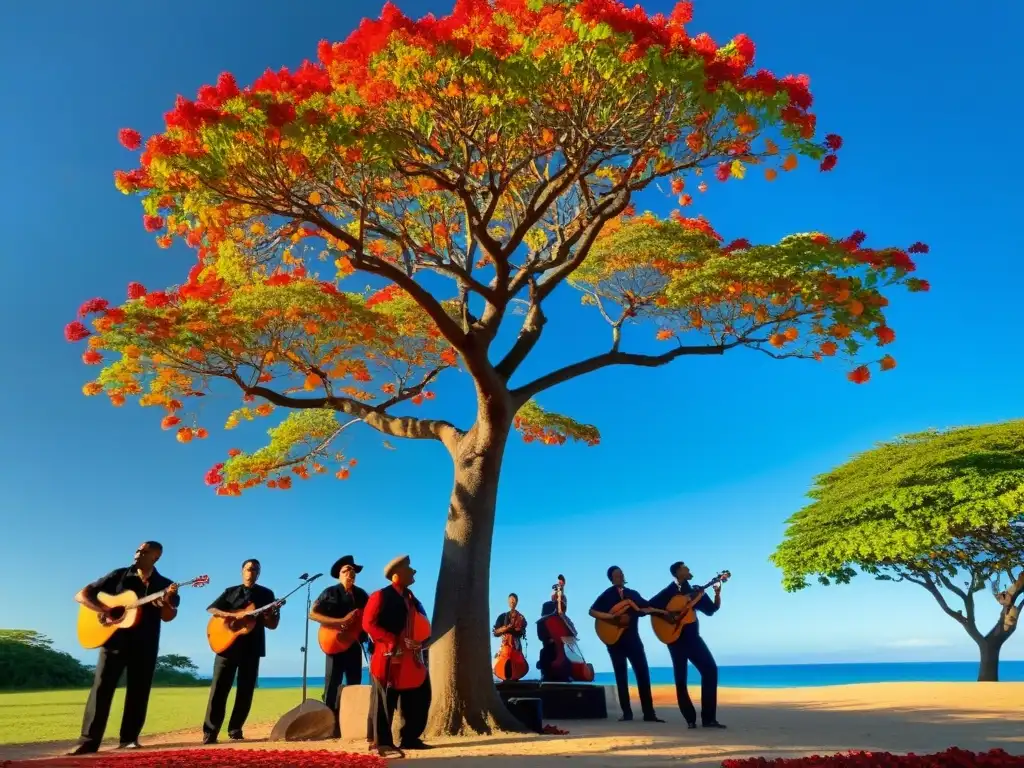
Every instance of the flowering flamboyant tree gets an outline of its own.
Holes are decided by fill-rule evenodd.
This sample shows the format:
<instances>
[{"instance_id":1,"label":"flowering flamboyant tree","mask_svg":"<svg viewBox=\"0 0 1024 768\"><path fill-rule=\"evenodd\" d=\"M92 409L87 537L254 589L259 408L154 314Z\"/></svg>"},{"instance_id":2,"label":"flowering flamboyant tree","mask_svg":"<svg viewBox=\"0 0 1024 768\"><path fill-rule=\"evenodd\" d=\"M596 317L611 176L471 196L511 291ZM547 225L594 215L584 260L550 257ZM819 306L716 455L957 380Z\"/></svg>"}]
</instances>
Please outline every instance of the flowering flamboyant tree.
<instances>
[{"instance_id":1,"label":"flowering flamboyant tree","mask_svg":"<svg viewBox=\"0 0 1024 768\"><path fill-rule=\"evenodd\" d=\"M488 578L498 482L505 442L513 429L544 443L599 440L597 429L542 409L533 399L557 384L608 366L660 366L678 358L748 347L776 357L846 357L854 383L896 363L871 351L895 339L884 318L885 288L927 289L908 254L926 247L866 249L862 232L839 239L816 233L793 235L774 245L727 242L701 217L635 215L630 198L661 179L683 209L712 182L734 182L756 171L770 179L796 168L801 157L829 172L843 141L835 134L817 138L807 78L753 69L754 44L743 34L723 45L686 31L691 6L681 2L667 18L613 0L459 0L450 16L411 21L390 5L341 43L321 43L317 62L266 73L244 89L227 73L166 114L166 130L147 139L126 128L121 143L142 152L139 168L115 173L118 189L143 198L143 224L164 248L183 238L197 259L182 286L154 291L130 283L127 303L86 302L94 333L77 320L66 328L68 340L90 342L83 361L106 366L84 393L107 395L116 406L131 396L165 411L162 424L184 442L207 435L184 405L222 379L237 387L243 402L226 426L284 411L266 447L250 454L234 451L206 477L221 495L236 495L258 485L287 489L294 479L331 471L344 479L352 463L331 444L346 427L361 423L389 436L437 440L451 453L455 472L434 614L432 732L453 733L515 726L489 681ZM608 350L524 382L514 376L543 333L553 291L568 281L611 329ZM467 430L444 421L393 415L393 406L432 397L432 386L449 371L467 373L476 388L476 420ZM646 322L667 347L660 355L623 350L624 330ZM386 286L369 295L344 290L357 272L384 279ZM518 323L517 341L501 351L493 343L503 322Z\"/></svg>"}]
</instances>

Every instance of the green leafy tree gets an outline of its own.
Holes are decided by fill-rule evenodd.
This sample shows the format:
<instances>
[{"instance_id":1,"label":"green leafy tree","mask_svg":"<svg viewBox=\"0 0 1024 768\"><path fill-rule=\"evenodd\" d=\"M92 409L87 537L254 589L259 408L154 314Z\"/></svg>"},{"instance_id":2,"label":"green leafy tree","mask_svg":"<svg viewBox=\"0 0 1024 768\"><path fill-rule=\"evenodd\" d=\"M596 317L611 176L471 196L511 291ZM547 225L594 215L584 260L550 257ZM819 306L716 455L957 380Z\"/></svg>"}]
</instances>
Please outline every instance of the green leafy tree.
<instances>
[{"instance_id":1,"label":"green leafy tree","mask_svg":"<svg viewBox=\"0 0 1024 768\"><path fill-rule=\"evenodd\" d=\"M0 631L0 690L41 690L63 688L79 688L89 686L93 678L93 672L71 655L52 649L52 640L38 632L31 630L10 629Z\"/></svg>"},{"instance_id":2,"label":"green leafy tree","mask_svg":"<svg viewBox=\"0 0 1024 768\"><path fill-rule=\"evenodd\" d=\"M930 431L908 435L864 453L816 479L809 504L790 518L784 540L770 559L783 573L783 585L789 592L804 589L813 575L823 585L848 583L860 571L878 579L915 584L932 595L945 614L957 622L980 648L979 681L997 681L1000 649L1014 633L1024 593L1024 420L999 424ZM987 632L979 629L977 596L989 590L999 606L999 617Z\"/></svg>"},{"instance_id":3,"label":"green leafy tree","mask_svg":"<svg viewBox=\"0 0 1024 768\"><path fill-rule=\"evenodd\" d=\"M185 656L173 654L160 655L157 659L157 669L165 671L178 671L192 674L198 672L198 667L192 660Z\"/></svg>"}]
</instances>

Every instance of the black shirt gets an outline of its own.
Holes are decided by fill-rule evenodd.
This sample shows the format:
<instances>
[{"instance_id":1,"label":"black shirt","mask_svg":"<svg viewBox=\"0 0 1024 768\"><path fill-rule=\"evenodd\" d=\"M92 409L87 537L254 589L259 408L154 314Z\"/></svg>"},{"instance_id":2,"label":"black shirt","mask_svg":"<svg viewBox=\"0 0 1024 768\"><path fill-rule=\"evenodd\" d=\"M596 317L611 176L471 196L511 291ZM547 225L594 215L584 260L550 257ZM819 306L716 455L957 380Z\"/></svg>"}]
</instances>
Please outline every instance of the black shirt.
<instances>
[{"instance_id":1,"label":"black shirt","mask_svg":"<svg viewBox=\"0 0 1024 768\"><path fill-rule=\"evenodd\" d=\"M131 590L140 599L165 589L171 585L172 581L164 577L154 569L147 585L139 576L137 570L129 566L116 569L86 586L84 591L87 597L95 602L98 592L114 595ZM119 650L134 646L150 648L154 651L158 648L161 624L161 609L155 605L155 601L143 605L140 609L141 616L138 625L129 629L119 629L103 646L110 650ZM170 605L177 607L180 602L180 595L175 594L169 598Z\"/></svg>"},{"instance_id":2,"label":"black shirt","mask_svg":"<svg viewBox=\"0 0 1024 768\"><path fill-rule=\"evenodd\" d=\"M348 614L355 610L365 608L369 598L368 594L358 586L353 585L351 592L346 591L340 583L326 588L314 602L312 610L330 618L339 619L345 618ZM360 632L359 643L364 643L369 639L365 632Z\"/></svg>"},{"instance_id":3,"label":"black shirt","mask_svg":"<svg viewBox=\"0 0 1024 768\"><path fill-rule=\"evenodd\" d=\"M241 610L252 604L254 608L261 608L275 601L274 593L268 588L255 583L251 588L240 585L227 588L208 608L227 612ZM219 655L229 658L265 657L265 619L267 612L256 615L257 624L250 633L239 636L225 652Z\"/></svg>"},{"instance_id":4,"label":"black shirt","mask_svg":"<svg viewBox=\"0 0 1024 768\"><path fill-rule=\"evenodd\" d=\"M650 607L649 602L634 590L624 587L621 594L616 586L611 586L599 595L591 607L591 610L608 613L617 604L623 600L632 600L640 609ZM619 642L634 640L639 641L638 618L644 615L630 607L627 612L630 616L630 620Z\"/></svg>"},{"instance_id":5,"label":"black shirt","mask_svg":"<svg viewBox=\"0 0 1024 768\"><path fill-rule=\"evenodd\" d=\"M665 610L670 600L677 595L681 594L690 595L694 590L688 582L678 584L674 581L649 600L651 606ZM693 608L709 616L713 615L718 609L713 600L705 593ZM683 639L689 636L699 635L699 620L695 620L692 624L684 626L679 639Z\"/></svg>"}]
</instances>

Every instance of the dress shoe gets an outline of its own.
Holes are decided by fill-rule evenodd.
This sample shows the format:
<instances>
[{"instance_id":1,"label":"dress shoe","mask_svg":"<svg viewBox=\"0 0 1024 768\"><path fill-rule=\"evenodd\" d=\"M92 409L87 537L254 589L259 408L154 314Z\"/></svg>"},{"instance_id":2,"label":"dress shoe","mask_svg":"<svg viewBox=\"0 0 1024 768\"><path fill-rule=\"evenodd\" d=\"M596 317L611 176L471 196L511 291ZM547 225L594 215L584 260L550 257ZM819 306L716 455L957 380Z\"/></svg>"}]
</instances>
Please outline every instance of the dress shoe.
<instances>
[{"instance_id":1,"label":"dress shoe","mask_svg":"<svg viewBox=\"0 0 1024 768\"><path fill-rule=\"evenodd\" d=\"M706 728L725 729L726 727L725 725L720 723L716 719L716 721L703 722L701 727Z\"/></svg>"},{"instance_id":2,"label":"dress shoe","mask_svg":"<svg viewBox=\"0 0 1024 768\"><path fill-rule=\"evenodd\" d=\"M128 750L141 749L142 745L136 740L124 743L121 743L118 748Z\"/></svg>"},{"instance_id":3,"label":"dress shoe","mask_svg":"<svg viewBox=\"0 0 1024 768\"><path fill-rule=\"evenodd\" d=\"M232 740L244 740L244 733L240 730L235 730L233 731L229 731L229 738Z\"/></svg>"},{"instance_id":4,"label":"dress shoe","mask_svg":"<svg viewBox=\"0 0 1024 768\"><path fill-rule=\"evenodd\" d=\"M655 715L645 715L643 719L645 723L646 722L664 723L665 721L659 718Z\"/></svg>"},{"instance_id":5,"label":"dress shoe","mask_svg":"<svg viewBox=\"0 0 1024 768\"><path fill-rule=\"evenodd\" d=\"M690 729L696 729L697 725L696 722L689 722L688 720L687 724L687 728Z\"/></svg>"},{"instance_id":6,"label":"dress shoe","mask_svg":"<svg viewBox=\"0 0 1024 768\"><path fill-rule=\"evenodd\" d=\"M425 750L433 748L419 739L415 739L413 740L400 742L400 748L404 750Z\"/></svg>"},{"instance_id":7,"label":"dress shoe","mask_svg":"<svg viewBox=\"0 0 1024 768\"><path fill-rule=\"evenodd\" d=\"M89 754L93 754L98 752L98 745L91 743L82 743L66 754L68 756L75 756Z\"/></svg>"},{"instance_id":8,"label":"dress shoe","mask_svg":"<svg viewBox=\"0 0 1024 768\"><path fill-rule=\"evenodd\" d=\"M212 745L217 743L218 739L217 734L204 734L202 741L203 745Z\"/></svg>"},{"instance_id":9,"label":"dress shoe","mask_svg":"<svg viewBox=\"0 0 1024 768\"><path fill-rule=\"evenodd\" d=\"M619 722L628 722L633 720L633 716L632 713L626 713L619 717Z\"/></svg>"}]
</instances>

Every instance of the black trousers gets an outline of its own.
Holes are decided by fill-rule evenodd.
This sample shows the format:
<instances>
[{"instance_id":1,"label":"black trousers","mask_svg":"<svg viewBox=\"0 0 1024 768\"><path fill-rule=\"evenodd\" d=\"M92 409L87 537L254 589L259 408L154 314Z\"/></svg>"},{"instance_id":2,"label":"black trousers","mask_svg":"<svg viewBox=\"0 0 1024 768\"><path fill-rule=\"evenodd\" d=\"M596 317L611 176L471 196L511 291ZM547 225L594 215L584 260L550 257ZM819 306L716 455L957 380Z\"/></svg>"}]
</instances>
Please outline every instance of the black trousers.
<instances>
[{"instance_id":1,"label":"black trousers","mask_svg":"<svg viewBox=\"0 0 1024 768\"><path fill-rule=\"evenodd\" d=\"M371 691L372 740L376 746L394 746L391 725L396 708L400 705L403 718L403 724L400 730L400 745L410 743L420 739L426 727L431 698L429 675L422 685L418 688L400 691L393 689L386 690L374 680Z\"/></svg>"},{"instance_id":2,"label":"black trousers","mask_svg":"<svg viewBox=\"0 0 1024 768\"><path fill-rule=\"evenodd\" d=\"M702 638L698 636L684 636L669 646L670 655L672 660L676 687L677 700L680 710L687 722L693 723L697 720L695 708L690 698L687 687L688 662L692 663L701 676L701 723L710 723L716 721L717 707L718 666Z\"/></svg>"},{"instance_id":3,"label":"black trousers","mask_svg":"<svg viewBox=\"0 0 1024 768\"><path fill-rule=\"evenodd\" d=\"M346 651L336 654L326 656L325 683L323 698L324 704L334 711L338 712L338 692L344 677L344 685L360 685L362 672L362 648L356 643Z\"/></svg>"},{"instance_id":4,"label":"black trousers","mask_svg":"<svg viewBox=\"0 0 1024 768\"><path fill-rule=\"evenodd\" d=\"M644 717L651 717L655 715L648 662L643 644L639 637L631 638L625 635L614 645L608 647L608 652L611 660L616 681L619 703L624 717L632 717L627 662L632 668L637 681L641 707Z\"/></svg>"},{"instance_id":5,"label":"black trousers","mask_svg":"<svg viewBox=\"0 0 1024 768\"><path fill-rule=\"evenodd\" d=\"M249 714L258 677L260 657L253 655L244 655L236 658L216 655L212 680L203 730L205 735L216 737L219 733L224 720L228 696L237 675L236 695L228 725L228 734L241 731Z\"/></svg>"},{"instance_id":6,"label":"black trousers","mask_svg":"<svg viewBox=\"0 0 1024 768\"><path fill-rule=\"evenodd\" d=\"M130 644L123 648L100 650L95 670L94 682L87 701L82 725L81 742L98 746L102 741L109 716L112 699L122 673L126 673L126 692L120 730L119 743L126 744L137 740L144 726L157 656L157 648Z\"/></svg>"}]
</instances>

